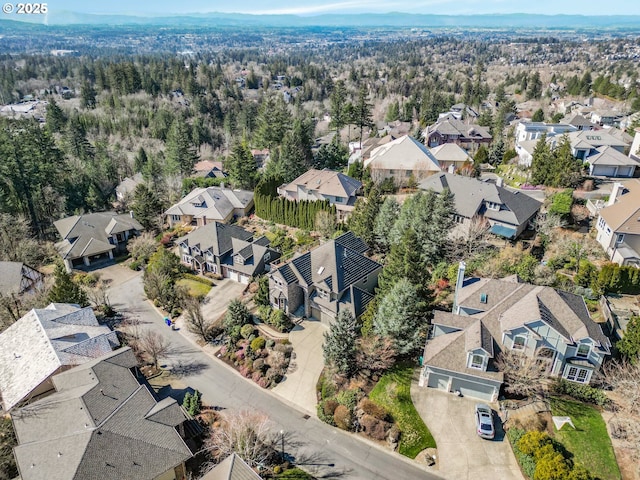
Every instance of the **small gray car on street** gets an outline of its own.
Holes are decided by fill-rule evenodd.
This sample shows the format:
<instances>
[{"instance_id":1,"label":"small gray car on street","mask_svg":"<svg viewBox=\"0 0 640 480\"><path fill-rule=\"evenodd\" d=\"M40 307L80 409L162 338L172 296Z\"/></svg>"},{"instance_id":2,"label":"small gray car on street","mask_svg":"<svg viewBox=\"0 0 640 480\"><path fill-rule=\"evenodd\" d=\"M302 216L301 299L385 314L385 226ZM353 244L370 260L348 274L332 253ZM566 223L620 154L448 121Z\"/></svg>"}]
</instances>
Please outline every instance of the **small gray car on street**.
<instances>
[{"instance_id":1,"label":"small gray car on street","mask_svg":"<svg viewBox=\"0 0 640 480\"><path fill-rule=\"evenodd\" d=\"M494 428L492 409L486 404L479 403L475 405L476 431L479 436L486 439L493 439L495 435L495 426Z\"/></svg>"}]
</instances>

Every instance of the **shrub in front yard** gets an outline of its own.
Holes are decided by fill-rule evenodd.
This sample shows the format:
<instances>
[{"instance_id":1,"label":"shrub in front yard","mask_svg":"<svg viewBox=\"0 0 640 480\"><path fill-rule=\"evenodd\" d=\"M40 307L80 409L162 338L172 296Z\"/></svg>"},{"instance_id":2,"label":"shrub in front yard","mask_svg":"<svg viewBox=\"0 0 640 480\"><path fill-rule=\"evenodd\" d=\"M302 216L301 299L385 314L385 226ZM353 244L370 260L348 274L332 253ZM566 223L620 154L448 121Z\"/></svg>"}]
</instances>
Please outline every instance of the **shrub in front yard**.
<instances>
[{"instance_id":1,"label":"shrub in front yard","mask_svg":"<svg viewBox=\"0 0 640 480\"><path fill-rule=\"evenodd\" d=\"M335 424L337 427L347 431L351 430L352 426L353 419L352 410L346 406L341 404L336 407L333 417Z\"/></svg>"},{"instance_id":2,"label":"shrub in front yard","mask_svg":"<svg viewBox=\"0 0 640 480\"><path fill-rule=\"evenodd\" d=\"M258 336L260 337L257 337L252 341L250 345L251 349L253 352L257 352L263 348L265 347L266 342L265 338Z\"/></svg>"},{"instance_id":3,"label":"shrub in front yard","mask_svg":"<svg viewBox=\"0 0 640 480\"><path fill-rule=\"evenodd\" d=\"M335 426L335 423L333 417L335 410L338 406L338 402L334 399L328 398L330 399L322 400L317 404L317 414L319 419L325 423L330 425Z\"/></svg>"},{"instance_id":4,"label":"shrub in front yard","mask_svg":"<svg viewBox=\"0 0 640 480\"><path fill-rule=\"evenodd\" d=\"M605 392L601 389L592 387L588 385L567 381L563 379L558 379L558 381L554 383L553 388L554 392L567 395L577 400L598 405L599 406L607 406L610 402L610 401Z\"/></svg>"},{"instance_id":5,"label":"shrub in front yard","mask_svg":"<svg viewBox=\"0 0 640 480\"><path fill-rule=\"evenodd\" d=\"M379 420L387 421L389 418L389 412L385 408L381 406L376 404L369 399L365 397L359 402L358 407L362 409L365 414L373 417Z\"/></svg>"},{"instance_id":6,"label":"shrub in front yard","mask_svg":"<svg viewBox=\"0 0 640 480\"><path fill-rule=\"evenodd\" d=\"M361 417L359 422L363 432L370 437L376 440L383 440L387 437L387 433L390 429L392 425L391 423L382 420L370 415L366 414Z\"/></svg>"},{"instance_id":7,"label":"shrub in front yard","mask_svg":"<svg viewBox=\"0 0 640 480\"><path fill-rule=\"evenodd\" d=\"M241 328L240 332L242 337L246 339L250 339L248 338L255 333L255 326L252 324L246 324L241 327Z\"/></svg>"}]
</instances>

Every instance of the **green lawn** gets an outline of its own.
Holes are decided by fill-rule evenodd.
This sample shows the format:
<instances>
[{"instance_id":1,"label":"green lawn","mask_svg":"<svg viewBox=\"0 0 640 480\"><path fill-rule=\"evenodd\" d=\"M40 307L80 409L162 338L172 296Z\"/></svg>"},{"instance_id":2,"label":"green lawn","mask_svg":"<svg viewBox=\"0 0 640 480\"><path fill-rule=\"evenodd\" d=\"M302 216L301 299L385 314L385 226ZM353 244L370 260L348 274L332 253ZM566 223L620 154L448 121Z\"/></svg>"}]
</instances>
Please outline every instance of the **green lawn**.
<instances>
[{"instance_id":1,"label":"green lawn","mask_svg":"<svg viewBox=\"0 0 640 480\"><path fill-rule=\"evenodd\" d=\"M410 389L413 371L413 366L399 365L381 378L369 395L370 399L375 403L386 408L392 415L402 433L398 452L410 458L415 458L418 453L424 449L431 447L435 448L436 444L434 439L413 405L410 394Z\"/></svg>"},{"instance_id":2,"label":"green lawn","mask_svg":"<svg viewBox=\"0 0 640 480\"><path fill-rule=\"evenodd\" d=\"M590 405L574 401L556 398L552 398L551 402L552 416L570 416L576 428L575 430L568 425L564 426L561 431L555 431L555 438L562 443L567 450L574 455L574 461L583 465L597 478L603 480L619 480L621 476L605 423L599 411Z\"/></svg>"},{"instance_id":3,"label":"green lawn","mask_svg":"<svg viewBox=\"0 0 640 480\"><path fill-rule=\"evenodd\" d=\"M212 287L203 283L195 281L190 279L182 278L175 283L178 285L187 287L189 294L194 297L202 297L206 296Z\"/></svg>"}]
</instances>

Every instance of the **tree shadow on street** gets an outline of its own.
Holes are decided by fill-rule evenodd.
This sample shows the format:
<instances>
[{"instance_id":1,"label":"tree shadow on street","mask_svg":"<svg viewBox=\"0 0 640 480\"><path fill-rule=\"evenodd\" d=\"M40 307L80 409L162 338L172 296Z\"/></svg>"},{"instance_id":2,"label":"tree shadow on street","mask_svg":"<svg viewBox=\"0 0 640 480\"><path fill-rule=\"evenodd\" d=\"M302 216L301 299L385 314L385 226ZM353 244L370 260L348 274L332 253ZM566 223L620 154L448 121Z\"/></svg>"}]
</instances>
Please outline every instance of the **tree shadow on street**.
<instances>
[{"instance_id":1,"label":"tree shadow on street","mask_svg":"<svg viewBox=\"0 0 640 480\"><path fill-rule=\"evenodd\" d=\"M209 366L202 362L193 361L191 362L185 362L179 361L171 366L170 369L172 375L178 378L182 378L198 374L205 370L209 368Z\"/></svg>"},{"instance_id":2,"label":"tree shadow on street","mask_svg":"<svg viewBox=\"0 0 640 480\"><path fill-rule=\"evenodd\" d=\"M302 468L310 473L316 478L322 478L333 479L347 476L353 471L335 464L334 460L326 452L312 451L314 452L304 451L307 444L305 441L301 440L295 432L284 432L284 449L285 459L289 461L294 465Z\"/></svg>"}]
</instances>

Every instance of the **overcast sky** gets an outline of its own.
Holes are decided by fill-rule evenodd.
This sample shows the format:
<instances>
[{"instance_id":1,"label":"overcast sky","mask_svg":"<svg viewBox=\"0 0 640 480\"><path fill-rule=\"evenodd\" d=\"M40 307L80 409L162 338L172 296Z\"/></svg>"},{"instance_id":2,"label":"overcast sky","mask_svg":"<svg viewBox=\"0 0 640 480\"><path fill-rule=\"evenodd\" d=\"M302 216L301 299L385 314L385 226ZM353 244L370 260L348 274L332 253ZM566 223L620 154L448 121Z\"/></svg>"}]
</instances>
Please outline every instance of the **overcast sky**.
<instances>
[{"instance_id":1,"label":"overcast sky","mask_svg":"<svg viewBox=\"0 0 640 480\"><path fill-rule=\"evenodd\" d=\"M243 0L239 2L195 0L104 0L99 2L83 0L48 0L49 11L63 10L87 13L114 14L139 14L146 15L180 13L216 12L238 13L316 15L326 13L377 13L396 12L442 14L472 14L517 13L604 15L640 15L640 0L620 0L609 3L595 0L531 0L527 1L501 0L303 0Z\"/></svg>"}]
</instances>

